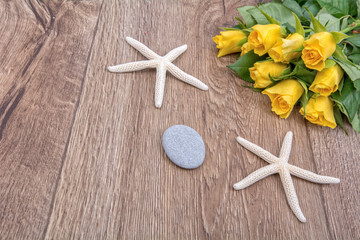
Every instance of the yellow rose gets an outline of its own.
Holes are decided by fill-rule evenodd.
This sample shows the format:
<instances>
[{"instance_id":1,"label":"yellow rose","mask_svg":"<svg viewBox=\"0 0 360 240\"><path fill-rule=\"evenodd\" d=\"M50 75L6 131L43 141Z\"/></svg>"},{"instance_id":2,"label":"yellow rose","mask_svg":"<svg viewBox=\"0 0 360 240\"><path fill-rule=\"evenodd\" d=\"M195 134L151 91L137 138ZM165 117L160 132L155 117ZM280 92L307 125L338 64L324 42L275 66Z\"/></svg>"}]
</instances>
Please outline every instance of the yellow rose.
<instances>
[{"instance_id":1,"label":"yellow rose","mask_svg":"<svg viewBox=\"0 0 360 240\"><path fill-rule=\"evenodd\" d=\"M267 62L256 62L253 67L249 68L250 73L250 77L255 81L254 86L256 88L265 88L271 84L272 82L269 77L269 74L273 77L279 76L282 72L288 66L285 64L280 63L276 63L269 61L265 61Z\"/></svg>"},{"instance_id":2,"label":"yellow rose","mask_svg":"<svg viewBox=\"0 0 360 240\"><path fill-rule=\"evenodd\" d=\"M298 81L293 79L283 80L274 86L264 90L262 93L269 96L269 97L272 102L272 111L273 111L282 118L287 118L290 114L294 106L303 93L304 89Z\"/></svg>"},{"instance_id":3,"label":"yellow rose","mask_svg":"<svg viewBox=\"0 0 360 240\"><path fill-rule=\"evenodd\" d=\"M248 41L253 47L254 48L254 52L260 56L261 56L267 53L269 49L271 49L275 44L281 37L280 28L280 26L275 24L269 24L267 25L256 25L252 27L253 31L249 34Z\"/></svg>"},{"instance_id":4,"label":"yellow rose","mask_svg":"<svg viewBox=\"0 0 360 240\"><path fill-rule=\"evenodd\" d=\"M253 51L253 47L250 43L249 45L249 42L246 42L246 43L242 45L241 50L241 56L242 56L247 53L251 51L252 49Z\"/></svg>"},{"instance_id":5,"label":"yellow rose","mask_svg":"<svg viewBox=\"0 0 360 240\"><path fill-rule=\"evenodd\" d=\"M303 44L304 48L302 52L302 58L306 66L306 67L320 71L325 68L325 60L331 56L334 52L336 48L336 43L331 33L327 32L320 32L314 34L307 40Z\"/></svg>"},{"instance_id":6,"label":"yellow rose","mask_svg":"<svg viewBox=\"0 0 360 240\"><path fill-rule=\"evenodd\" d=\"M317 124L322 126L326 126L331 128L335 128L336 124L333 111L333 104L329 97L322 96L318 96L316 99L312 98L310 99L305 107L305 118L312 123ZM300 114L304 115L304 109L303 106L300 110Z\"/></svg>"},{"instance_id":7,"label":"yellow rose","mask_svg":"<svg viewBox=\"0 0 360 240\"><path fill-rule=\"evenodd\" d=\"M304 37L297 33L294 34L290 34L286 39L281 39L268 51L269 55L275 62L279 62L288 63L292 60L296 59L301 56L301 52L291 52L301 47L304 41Z\"/></svg>"},{"instance_id":8,"label":"yellow rose","mask_svg":"<svg viewBox=\"0 0 360 240\"><path fill-rule=\"evenodd\" d=\"M213 36L213 41L218 45L216 46L219 50L217 57L221 57L228 54L239 52L241 51L241 47L236 45L241 41L241 40L247 37L241 30L235 30L231 31L224 31L219 33L222 35L218 35L214 37Z\"/></svg>"},{"instance_id":9,"label":"yellow rose","mask_svg":"<svg viewBox=\"0 0 360 240\"><path fill-rule=\"evenodd\" d=\"M342 78L344 73L340 66L336 64L332 67L323 69L322 71L318 72L315 78L315 79L309 89L310 90L323 96L328 96L333 92L334 92L338 89L338 85Z\"/></svg>"}]
</instances>

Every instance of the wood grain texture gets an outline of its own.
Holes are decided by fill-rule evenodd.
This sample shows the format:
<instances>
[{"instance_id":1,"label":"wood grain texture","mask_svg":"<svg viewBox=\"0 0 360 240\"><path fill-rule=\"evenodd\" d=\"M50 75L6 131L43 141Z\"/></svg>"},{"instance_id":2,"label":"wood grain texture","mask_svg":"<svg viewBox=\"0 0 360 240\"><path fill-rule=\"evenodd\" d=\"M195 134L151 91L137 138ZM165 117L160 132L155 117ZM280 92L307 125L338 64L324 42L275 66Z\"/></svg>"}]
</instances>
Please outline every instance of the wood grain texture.
<instances>
[{"instance_id":1,"label":"wood grain texture","mask_svg":"<svg viewBox=\"0 0 360 240\"><path fill-rule=\"evenodd\" d=\"M218 27L234 25L237 6L256 4L255 0L239 1L166 0L156 1L127 0L123 1L100 1L2 1L0 9L0 18L10 24L1 27L0 64L0 194L5 197L0 198L0 239L242 239L355 239L360 237L359 180L360 136L347 126L350 136L346 136L340 129L332 130L306 123L296 109L289 119L283 120L272 113L269 98L241 86L242 82L226 66L234 61L234 56L216 58L217 51L211 38L219 32ZM266 163L240 146L235 137L239 135L278 155L284 135L290 130L294 132L294 144L289 163L321 174L341 178L340 185L318 185L293 177L301 208L308 221L305 225L298 221L288 206L279 176L272 176L240 191L233 191L232 185ZM178 67L209 85L209 92L201 91L180 81L168 74L163 105L159 110L154 107L155 70L145 70L133 73L115 74L107 71L106 66L146 59L124 41L127 35L139 40L161 55L182 44L188 44L188 50L174 62ZM161 146L161 134L173 124L185 124L198 131L206 143L206 160L200 168L193 170L182 170L168 160Z\"/></svg>"},{"instance_id":2,"label":"wood grain texture","mask_svg":"<svg viewBox=\"0 0 360 240\"><path fill-rule=\"evenodd\" d=\"M1 87L0 96L0 203L0 239L39 239L44 237L48 222L58 177L60 172L68 139L81 89L88 57L99 10L99 6L96 2L88 3L81 3L54 1L45 2L31 1L1 1L0 12L0 17L3 23L1 28L0 63L1 67L0 82Z\"/></svg>"}]
</instances>

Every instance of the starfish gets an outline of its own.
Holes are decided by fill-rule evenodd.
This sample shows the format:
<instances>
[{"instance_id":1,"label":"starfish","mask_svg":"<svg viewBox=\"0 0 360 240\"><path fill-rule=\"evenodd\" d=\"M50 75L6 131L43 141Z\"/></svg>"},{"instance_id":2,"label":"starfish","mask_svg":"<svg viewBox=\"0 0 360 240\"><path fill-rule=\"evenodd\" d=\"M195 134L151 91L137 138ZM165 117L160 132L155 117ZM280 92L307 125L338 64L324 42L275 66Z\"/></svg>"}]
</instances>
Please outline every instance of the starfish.
<instances>
[{"instance_id":1,"label":"starfish","mask_svg":"<svg viewBox=\"0 0 360 240\"><path fill-rule=\"evenodd\" d=\"M151 50L146 46L138 41L130 37L126 37L126 41L148 59L143 61L133 62L108 67L108 70L112 72L128 72L142 70L148 68L157 68L155 91L155 107L160 108L163 100L166 77L166 72L169 71L173 75L180 80L196 87L202 90L208 90L208 86L202 82L198 79L186 73L172 63L176 58L186 51L188 45L183 45L179 47L174 49L168 53L164 56L160 56Z\"/></svg>"},{"instance_id":2,"label":"starfish","mask_svg":"<svg viewBox=\"0 0 360 240\"><path fill-rule=\"evenodd\" d=\"M290 130L285 136L280 153L280 157L277 157L260 147L240 137L237 137L237 141L244 147L269 163L270 165L261 168L252 173L239 182L233 185L235 190L241 190L266 177L273 174L278 173L282 182L289 205L296 216L301 222L306 222L306 219L301 211L295 189L292 181L291 174L303 179L316 183L325 184L332 184L339 183L340 179L332 177L318 175L314 173L295 166L288 163L292 144L293 133Z\"/></svg>"}]
</instances>

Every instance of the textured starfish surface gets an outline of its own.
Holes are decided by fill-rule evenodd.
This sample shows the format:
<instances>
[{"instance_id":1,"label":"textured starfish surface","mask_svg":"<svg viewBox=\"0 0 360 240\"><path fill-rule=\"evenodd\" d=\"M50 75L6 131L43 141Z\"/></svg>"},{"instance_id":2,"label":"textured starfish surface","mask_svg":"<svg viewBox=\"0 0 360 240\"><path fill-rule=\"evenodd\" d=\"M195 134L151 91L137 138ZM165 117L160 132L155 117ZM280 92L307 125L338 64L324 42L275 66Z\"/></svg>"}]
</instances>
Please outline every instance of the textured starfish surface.
<instances>
[{"instance_id":1,"label":"textured starfish surface","mask_svg":"<svg viewBox=\"0 0 360 240\"><path fill-rule=\"evenodd\" d=\"M306 222L306 219L301 211L295 189L292 181L291 174L303 179L316 183L324 184L339 183L341 179L326 176L322 176L295 166L288 163L292 144L293 133L290 130L285 136L280 153L280 157L277 157L260 147L240 137L237 137L237 141L244 147L269 163L270 165L264 167L257 170L233 186L235 190L243 189L264 178L270 175L277 173L279 174L282 182L289 205L296 216L301 222Z\"/></svg>"},{"instance_id":2,"label":"textured starfish surface","mask_svg":"<svg viewBox=\"0 0 360 240\"><path fill-rule=\"evenodd\" d=\"M198 79L186 73L180 69L172 63L176 58L186 51L188 45L184 45L174 49L164 56L160 56L151 50L146 46L138 41L130 37L126 37L126 41L133 47L136 49L149 60L140 61L122 64L108 67L108 70L112 72L129 72L141 70L148 68L157 68L155 91L155 107L160 108L163 100L166 77L166 72L168 71L174 76L180 80L196 87L202 90L208 90L208 86L202 82Z\"/></svg>"}]
</instances>

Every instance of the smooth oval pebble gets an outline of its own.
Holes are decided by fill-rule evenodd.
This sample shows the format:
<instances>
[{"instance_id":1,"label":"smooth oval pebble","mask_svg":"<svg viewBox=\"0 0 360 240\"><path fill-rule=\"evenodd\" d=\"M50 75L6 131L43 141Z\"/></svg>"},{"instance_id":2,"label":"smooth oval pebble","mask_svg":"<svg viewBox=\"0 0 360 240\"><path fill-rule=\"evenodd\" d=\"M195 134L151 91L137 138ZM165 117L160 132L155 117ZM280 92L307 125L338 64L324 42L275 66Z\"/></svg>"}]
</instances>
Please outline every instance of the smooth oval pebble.
<instances>
[{"instance_id":1,"label":"smooth oval pebble","mask_svg":"<svg viewBox=\"0 0 360 240\"><path fill-rule=\"evenodd\" d=\"M166 154L173 163L180 167L187 169L193 169L198 167L204 162L205 154L205 145L200 135L193 129L187 126L183 125L175 125L168 128L164 133L162 139L162 144Z\"/></svg>"}]
</instances>

